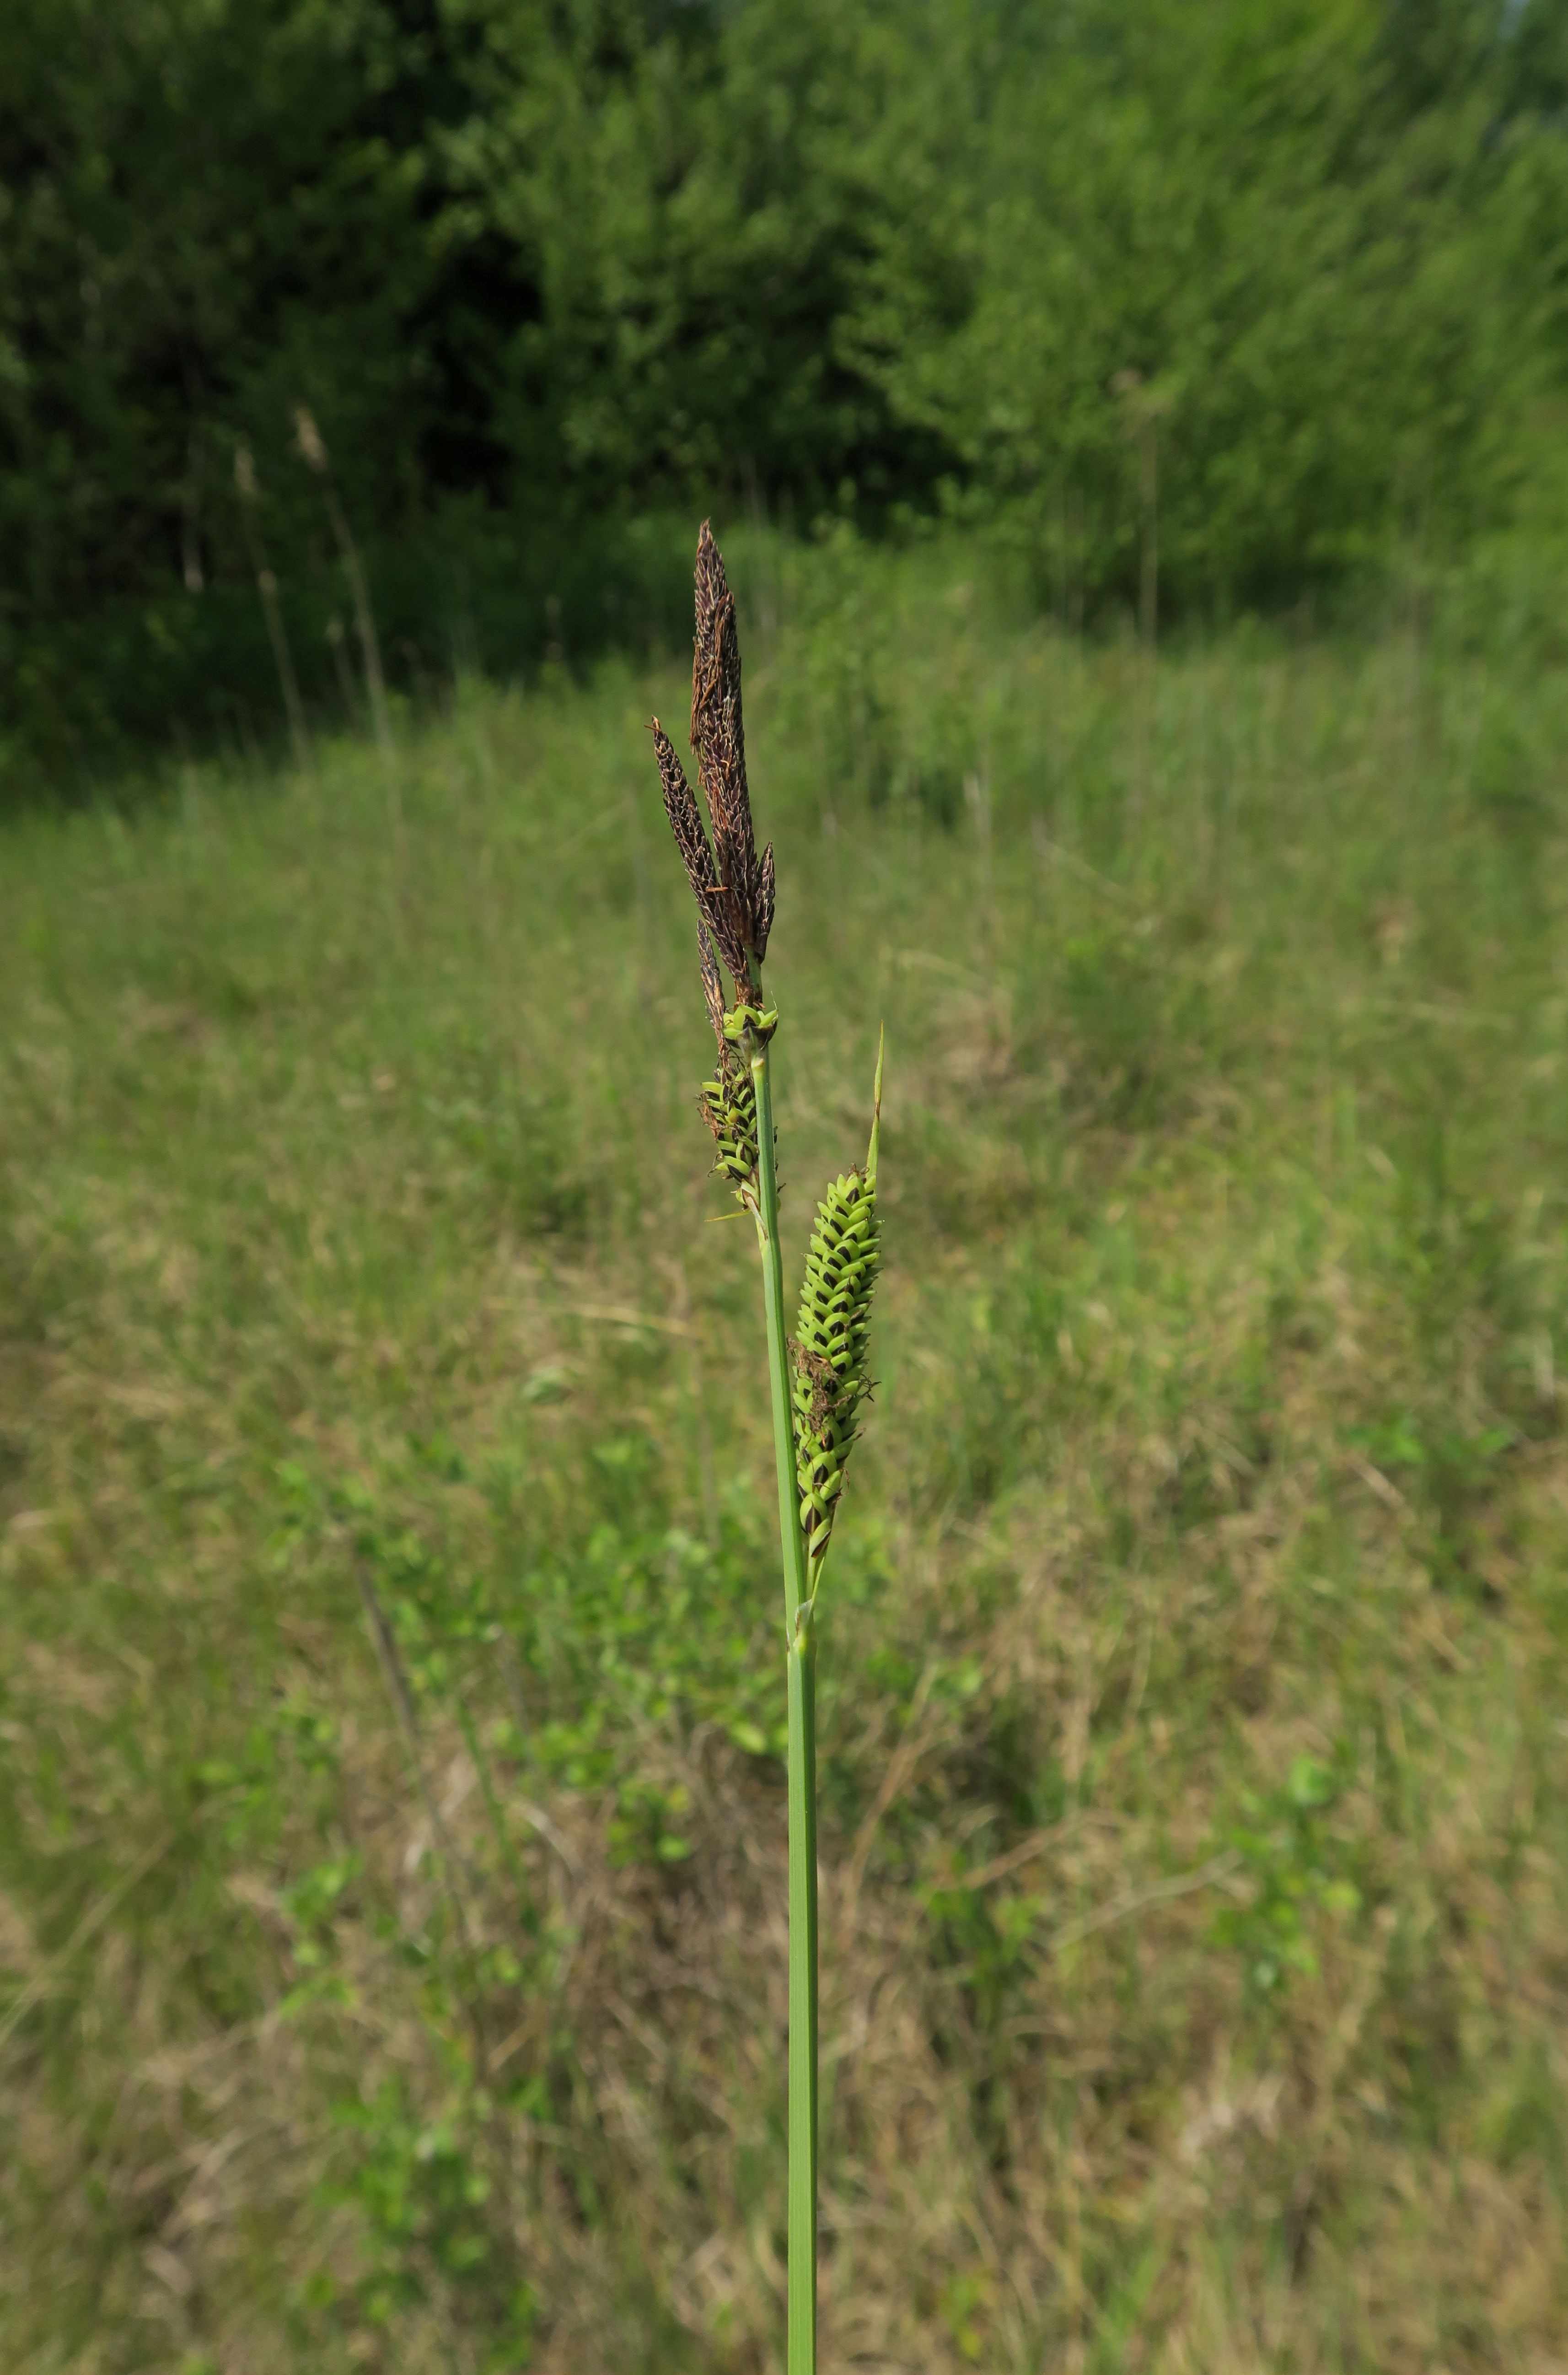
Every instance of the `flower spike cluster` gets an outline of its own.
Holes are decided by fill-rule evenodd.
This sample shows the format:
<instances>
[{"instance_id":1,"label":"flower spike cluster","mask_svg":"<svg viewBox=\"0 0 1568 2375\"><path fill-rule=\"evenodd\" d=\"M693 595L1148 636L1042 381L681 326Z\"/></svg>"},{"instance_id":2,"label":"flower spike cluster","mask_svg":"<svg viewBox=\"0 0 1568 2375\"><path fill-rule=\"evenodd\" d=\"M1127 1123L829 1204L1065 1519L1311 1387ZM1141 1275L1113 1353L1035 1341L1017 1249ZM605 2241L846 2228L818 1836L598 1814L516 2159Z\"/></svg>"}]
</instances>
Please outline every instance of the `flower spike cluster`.
<instances>
[{"instance_id":1,"label":"flower spike cluster","mask_svg":"<svg viewBox=\"0 0 1568 2375\"><path fill-rule=\"evenodd\" d=\"M679 759L656 716L651 723L666 810L704 924L735 983L737 1004L752 1005L774 914L774 867L771 843L759 858L756 851L745 762L740 664L734 600L708 522L702 523L695 570L695 632L690 738L712 827L712 843Z\"/></svg>"},{"instance_id":2,"label":"flower spike cluster","mask_svg":"<svg viewBox=\"0 0 1568 2375\"><path fill-rule=\"evenodd\" d=\"M678 756L656 716L651 726L666 816L698 905L699 954L704 998L719 1050L716 1074L701 1085L699 1108L716 1146L715 1170L730 1183L740 1204L756 1211L758 1120L753 1085L741 1038L770 1035L772 1018L762 1010L760 975L774 913L774 875L772 845L757 855L745 762L740 664L734 600L709 523L703 522L695 566L695 628L690 737L711 827L706 825ZM733 1008L726 1003L719 959L735 984Z\"/></svg>"},{"instance_id":3,"label":"flower spike cluster","mask_svg":"<svg viewBox=\"0 0 1568 2375\"><path fill-rule=\"evenodd\" d=\"M690 734L707 822L671 741L656 718L651 723L666 811L697 904L699 961L704 999L718 1051L714 1076L701 1084L698 1105L716 1149L714 1169L761 1225L759 1095L751 1067L771 1038L777 1020L763 998L760 975L774 914L772 845L757 854L746 765L740 663L734 599L710 526L702 524L695 563L695 626ZM870 1390L867 1362L870 1307L880 1256L875 1175L882 1067L878 1055L871 1141L865 1164L831 1183L817 1212L806 1265L788 1388L798 1516L808 1597L814 1597L862 1407ZM727 998L720 961L733 981L733 1003Z\"/></svg>"}]
</instances>

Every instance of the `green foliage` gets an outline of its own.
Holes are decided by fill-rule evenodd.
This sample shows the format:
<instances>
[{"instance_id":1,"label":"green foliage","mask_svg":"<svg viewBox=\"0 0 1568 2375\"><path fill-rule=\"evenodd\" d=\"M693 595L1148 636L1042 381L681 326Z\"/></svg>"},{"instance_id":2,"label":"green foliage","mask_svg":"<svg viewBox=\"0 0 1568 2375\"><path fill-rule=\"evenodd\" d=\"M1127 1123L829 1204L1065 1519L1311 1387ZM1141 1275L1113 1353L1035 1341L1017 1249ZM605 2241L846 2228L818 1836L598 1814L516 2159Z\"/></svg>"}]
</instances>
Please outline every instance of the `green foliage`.
<instances>
[{"instance_id":1,"label":"green foliage","mask_svg":"<svg viewBox=\"0 0 1568 2375\"><path fill-rule=\"evenodd\" d=\"M358 2213L367 2263L350 2286L321 2279L312 2287L311 2309L353 2324L383 2331L412 2311L434 2310L449 2334L462 2334L465 2359L486 2375L512 2375L530 2365L537 2303L497 2217L494 2181L486 2169L482 2111L466 2089L457 2088L433 2119L395 2081L386 2081L366 2098L348 2096L334 2107L334 2119L351 2146L342 2168L318 2189L323 2207L347 2206Z\"/></svg>"},{"instance_id":2,"label":"green foliage","mask_svg":"<svg viewBox=\"0 0 1568 2375\"><path fill-rule=\"evenodd\" d=\"M88 0L17 0L0 37L0 639L10 770L65 771L113 744L270 740L279 700L233 474L237 443L254 454L261 526L309 708L341 718L343 680L328 636L350 613L341 559L291 423L312 408L367 563L390 672L405 691L681 629L681 554L642 550L615 526L630 500L701 497L806 519L841 506L886 521L955 505L999 516L1040 600L1075 620L1129 598L1156 514L1163 596L1192 611L1389 569L1429 573L1481 535L1560 538L1568 515L1568 146L1562 135L1562 40L1551 0L1417 10L1382 0L996 8L776 0L674 7L654 0L451 0L416 10L393 0L126 0L108 24ZM886 791L902 765L916 798L951 823L967 760L888 742L876 676L851 652L831 666L841 765Z\"/></svg>"},{"instance_id":3,"label":"green foliage","mask_svg":"<svg viewBox=\"0 0 1568 2375\"><path fill-rule=\"evenodd\" d=\"M952 53L886 136L896 234L882 249L852 336L905 418L920 419L961 453L977 482L1011 500L1043 595L1067 609L1130 583L1147 520L1148 456L1156 456L1161 567L1179 593L1256 595L1371 560L1399 531L1439 542L1464 538L1515 497L1537 508L1562 384L1542 310L1560 270L1568 163L1558 134L1506 105L1497 35L1428 53L1429 67L1396 84L1377 6L1361 0L1259 11L1247 0L1202 10L1149 3L1062 20L1045 41L1033 14L992 42L982 98ZM941 200L925 208L937 153L957 160Z\"/></svg>"},{"instance_id":4,"label":"green foliage","mask_svg":"<svg viewBox=\"0 0 1568 2375\"><path fill-rule=\"evenodd\" d=\"M637 1733L650 1724L714 1722L749 1750L766 1744L782 1754L784 1733L773 1661L766 1653L775 1636L755 1589L760 1541L739 1503L723 1516L717 1550L679 1527L659 1527L654 1510L643 1524L599 1522L573 1558L550 1557L518 1582L520 1637L537 1679L541 1705L532 1746L544 1772L577 1788L604 1781L634 1759ZM599 1447L597 1465L632 1450L640 1475L651 1476L646 1446L612 1444ZM649 1802L632 1786L627 1808Z\"/></svg>"},{"instance_id":5,"label":"green foliage","mask_svg":"<svg viewBox=\"0 0 1568 2375\"><path fill-rule=\"evenodd\" d=\"M783 1755L785 1727L768 1646L772 1638L754 1589L760 1535L744 1495L732 1490L713 1511L706 1538L672 1520L653 1442L631 1432L584 1446L578 1495L586 1521L563 1526L518 1567L467 1568L444 1545L449 1527L436 1466L423 1454L404 1473L423 1504L419 1526L400 1518L390 1479L380 1496L354 1479L319 1487L296 1462L279 1472L292 1507L279 1552L289 1569L301 1571L330 1544L347 1542L373 1580L395 1631L402 1669L420 1706L452 1705L493 1664L495 1646L504 1640L525 1680L526 1724L507 1719L492 1735L503 1759L547 1787L610 1790L619 1860L680 1861L680 1789L654 1784L640 1769L643 1743L670 1727L716 1726L749 1753ZM462 1466L442 1480L455 1499L468 1483Z\"/></svg>"},{"instance_id":6,"label":"green foliage","mask_svg":"<svg viewBox=\"0 0 1568 2375\"><path fill-rule=\"evenodd\" d=\"M1342 1770L1305 1755L1294 1758L1283 1785L1265 1795L1248 1794L1241 1819L1226 1836L1252 1892L1243 1906L1226 1908L1215 1918L1210 1934L1242 1956L1249 1990L1261 2000L1276 1994L1293 1975L1313 1976L1320 1966L1315 1934L1326 1920L1352 1915L1362 1903L1359 1889L1347 1873L1345 1847L1335 1837L1329 1819L1342 1790Z\"/></svg>"}]
</instances>

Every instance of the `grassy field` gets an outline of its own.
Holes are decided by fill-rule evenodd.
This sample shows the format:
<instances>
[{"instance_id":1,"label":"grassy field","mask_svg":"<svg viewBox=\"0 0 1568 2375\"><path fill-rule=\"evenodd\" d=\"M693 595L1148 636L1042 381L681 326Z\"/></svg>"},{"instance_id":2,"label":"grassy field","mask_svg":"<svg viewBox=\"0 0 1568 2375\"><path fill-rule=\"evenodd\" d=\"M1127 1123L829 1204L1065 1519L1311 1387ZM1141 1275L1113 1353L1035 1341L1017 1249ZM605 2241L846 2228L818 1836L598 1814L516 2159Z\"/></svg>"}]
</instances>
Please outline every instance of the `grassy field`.
<instances>
[{"instance_id":1,"label":"grassy field","mask_svg":"<svg viewBox=\"0 0 1568 2375\"><path fill-rule=\"evenodd\" d=\"M1568 1354L1568 673L1517 682L1395 633L1360 649L1239 632L1145 661L1030 623L961 551L785 558L737 538L755 800L780 855L774 946L790 1270L819 1185L862 1147L878 1017L888 1022L878 1389L828 1575L823 1681L824 2365L867 2373L1558 2374L1568 2363L1568 1460L1560 1367ZM343 741L306 776L191 770L153 807L10 823L0 839L0 2336L16 2375L759 2374L782 2363L784 1714L753 1247L712 1181L693 1092L710 1059L682 878L660 813L645 719L684 719L686 659L513 695L465 688L440 724L403 723L395 765Z\"/></svg>"}]
</instances>

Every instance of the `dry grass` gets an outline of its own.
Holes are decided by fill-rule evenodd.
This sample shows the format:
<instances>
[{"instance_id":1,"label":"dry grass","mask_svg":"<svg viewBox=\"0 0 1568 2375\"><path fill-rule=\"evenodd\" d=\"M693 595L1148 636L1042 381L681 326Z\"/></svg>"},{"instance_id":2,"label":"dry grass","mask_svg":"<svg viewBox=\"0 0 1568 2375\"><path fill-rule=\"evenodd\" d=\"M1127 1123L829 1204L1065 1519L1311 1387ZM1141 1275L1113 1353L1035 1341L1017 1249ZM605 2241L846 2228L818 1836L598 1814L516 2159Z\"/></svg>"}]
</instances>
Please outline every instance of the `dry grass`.
<instances>
[{"instance_id":1,"label":"dry grass","mask_svg":"<svg viewBox=\"0 0 1568 2375\"><path fill-rule=\"evenodd\" d=\"M1546 2375L1568 2363L1563 1554L1562 687L1522 694L1515 777L1486 760L1503 693L1456 666L1415 683L1406 652L1203 650L1167 661L1147 784L1126 655L1079 653L864 563L788 588L793 621L749 697L758 820L780 847L779 977L794 985L782 1123L801 1181L836 1157L872 1053L822 1037L835 1010L888 1015L882 1383L840 1534L822 1714L823 2363L846 2369ZM372 753L331 751L312 781L188 784L171 813L11 830L0 905L9 1038L0 1263L0 2320L24 2375L512 2368L531 2349L548 2375L776 2366L783 2277L784 1802L766 1431L728 1383L756 1291L743 1230L705 1225L684 932L639 727L670 683L465 700L406 755L396 815ZM361 1618L367 1577L391 1615L416 1699L422 1792ZM827 779L816 734L860 735L860 789ZM872 950L850 999L809 985ZM844 730L846 617L864 625Z\"/></svg>"}]
</instances>

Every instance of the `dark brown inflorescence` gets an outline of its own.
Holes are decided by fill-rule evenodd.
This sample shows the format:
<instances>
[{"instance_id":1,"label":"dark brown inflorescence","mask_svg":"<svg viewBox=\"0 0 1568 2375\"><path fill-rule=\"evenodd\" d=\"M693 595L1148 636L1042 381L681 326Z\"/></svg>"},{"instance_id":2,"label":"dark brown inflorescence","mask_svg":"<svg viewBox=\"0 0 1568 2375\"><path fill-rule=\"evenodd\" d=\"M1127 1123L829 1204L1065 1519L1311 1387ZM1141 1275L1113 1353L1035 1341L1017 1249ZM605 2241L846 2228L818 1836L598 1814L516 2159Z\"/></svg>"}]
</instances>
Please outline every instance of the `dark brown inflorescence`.
<instances>
[{"instance_id":1,"label":"dark brown inflorescence","mask_svg":"<svg viewBox=\"0 0 1568 2375\"><path fill-rule=\"evenodd\" d=\"M656 717L651 723L666 811L698 905L700 963L705 1001L719 1050L715 1077L702 1085L699 1105L717 1149L716 1169L731 1182L740 1201L755 1210L758 1119L749 1060L740 1046L770 1036L773 1017L762 1010L759 975L774 913L774 873L772 845L757 857L745 763L739 657L734 601L709 524L703 523L697 549L691 739L712 828L711 837L678 754ZM725 998L720 959L735 982L733 1010Z\"/></svg>"},{"instance_id":2,"label":"dark brown inflorescence","mask_svg":"<svg viewBox=\"0 0 1568 2375\"><path fill-rule=\"evenodd\" d=\"M656 716L651 725L666 815L698 904L701 924L710 928L726 964L741 987L749 979L747 953L733 899L725 897L698 807L679 759Z\"/></svg>"},{"instance_id":3,"label":"dark brown inflorescence","mask_svg":"<svg viewBox=\"0 0 1568 2375\"><path fill-rule=\"evenodd\" d=\"M771 844L759 859L755 845L745 761L740 664L734 600L709 523L702 523L695 566L695 627L690 738L712 827L711 843L680 762L656 718L653 729L666 812L704 923L734 980L738 1002L749 1003L756 987L755 972L764 959L773 915L774 876Z\"/></svg>"},{"instance_id":4,"label":"dark brown inflorescence","mask_svg":"<svg viewBox=\"0 0 1568 2375\"><path fill-rule=\"evenodd\" d=\"M700 918L698 928L700 963L705 1002L717 1044L722 1066L737 1060L737 1052L727 1040L725 1032L725 1003L722 982L712 937L705 923Z\"/></svg>"}]
</instances>

